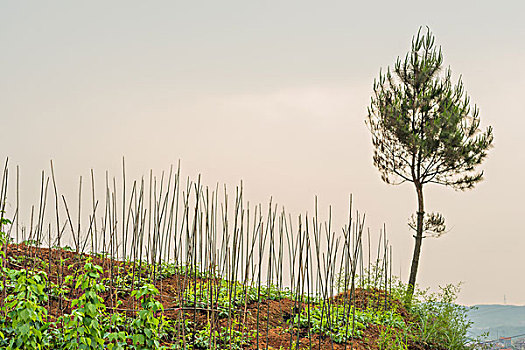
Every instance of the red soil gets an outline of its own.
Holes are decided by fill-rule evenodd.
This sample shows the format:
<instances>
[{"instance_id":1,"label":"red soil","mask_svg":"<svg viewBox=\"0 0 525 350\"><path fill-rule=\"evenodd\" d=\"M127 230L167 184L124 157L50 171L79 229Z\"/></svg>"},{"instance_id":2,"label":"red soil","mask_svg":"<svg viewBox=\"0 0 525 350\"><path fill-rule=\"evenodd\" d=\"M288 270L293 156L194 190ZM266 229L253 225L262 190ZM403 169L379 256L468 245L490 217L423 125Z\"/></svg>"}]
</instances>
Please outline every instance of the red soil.
<instances>
[{"instance_id":1,"label":"red soil","mask_svg":"<svg viewBox=\"0 0 525 350\"><path fill-rule=\"evenodd\" d=\"M367 327L360 339L355 339L345 344L337 344L328 337L312 333L309 335L307 329L291 329L286 321L293 313L295 302L289 299L276 300L263 300L258 304L254 302L247 305L237 313L240 323L249 331L257 331L257 311L259 311L259 326L258 331L259 349L289 349L291 341L300 345L297 349L331 349L335 350L352 349L378 349L377 342L382 326L371 325ZM50 282L59 284L69 275L81 274L85 260L91 256L93 263L103 267L103 278L108 278L108 282L114 281L120 271L133 269L133 264L56 249L38 248L21 244L6 246L6 267L14 269L31 269L45 271ZM213 325L226 326L229 322L228 318L219 318L214 310L186 308L181 308L180 302L182 289L192 280L179 274L154 281L161 294L156 298L163 304L165 310L163 314L168 318L174 320L182 317L195 322L194 327L201 330L208 321ZM121 311L132 317L140 306L136 299L131 296L131 290L120 290L110 285L100 296L104 299L108 312ZM71 289L64 299L50 297L47 307L51 320L71 312L71 304L69 300L76 298L81 294L80 290ZM385 302L385 292L380 290L372 291L356 289L354 295L354 305L359 308L364 308ZM410 315L399 302L386 296L386 302L395 305L396 309L406 320L410 320ZM345 298L343 293L332 298L333 303L342 302ZM257 349L257 337L252 342L244 349ZM410 343L408 349L426 349L418 344ZM121 303L117 307L117 300Z\"/></svg>"}]
</instances>

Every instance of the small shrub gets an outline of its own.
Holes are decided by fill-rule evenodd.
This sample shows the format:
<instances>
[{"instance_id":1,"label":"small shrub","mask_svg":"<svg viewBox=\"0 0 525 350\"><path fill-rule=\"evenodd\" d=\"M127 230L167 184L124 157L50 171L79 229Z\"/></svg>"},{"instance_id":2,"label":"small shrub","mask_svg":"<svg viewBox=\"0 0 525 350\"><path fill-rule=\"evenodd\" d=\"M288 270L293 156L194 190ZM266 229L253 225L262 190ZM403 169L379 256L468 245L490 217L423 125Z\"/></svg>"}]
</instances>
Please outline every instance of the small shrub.
<instances>
[{"instance_id":1,"label":"small shrub","mask_svg":"<svg viewBox=\"0 0 525 350\"><path fill-rule=\"evenodd\" d=\"M444 287L440 287L440 292L426 295L422 301L418 302L412 307L412 311L416 317L416 322L417 332L421 341L428 344L438 344L452 350L458 350L467 349L467 333L472 323L468 318L467 313L470 308L455 304L461 286L451 284Z\"/></svg>"}]
</instances>

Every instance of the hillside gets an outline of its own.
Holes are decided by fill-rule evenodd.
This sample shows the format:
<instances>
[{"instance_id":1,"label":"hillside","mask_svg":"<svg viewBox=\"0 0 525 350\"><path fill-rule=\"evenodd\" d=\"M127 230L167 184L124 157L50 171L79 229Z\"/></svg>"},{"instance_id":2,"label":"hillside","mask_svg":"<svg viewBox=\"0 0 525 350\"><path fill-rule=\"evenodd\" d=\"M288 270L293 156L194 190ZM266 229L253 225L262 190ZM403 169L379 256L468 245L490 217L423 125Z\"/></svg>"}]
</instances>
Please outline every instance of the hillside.
<instances>
[{"instance_id":1,"label":"hillside","mask_svg":"<svg viewBox=\"0 0 525 350\"><path fill-rule=\"evenodd\" d=\"M507 305L502 305L495 304L491 305L476 305L475 308L468 313L470 319L473 323L469 333L473 336L478 336L489 331L489 339L496 338L502 336L513 336L523 334L525 334L525 306Z\"/></svg>"},{"instance_id":2,"label":"hillside","mask_svg":"<svg viewBox=\"0 0 525 350\"><path fill-rule=\"evenodd\" d=\"M22 337L16 327L45 329L51 341L45 348L61 349L68 341L82 339L88 334L89 343L115 349L156 349L163 345L165 349L336 349L447 349L438 339L446 337L446 329L434 329L435 334L427 333L432 318L431 327L444 326L436 308L426 314L422 308L417 313L408 312L399 300L379 289L360 288L328 298L311 298L275 286L245 285L210 275L201 275L197 270L164 265L160 271L144 263L141 267L132 262L122 262L103 257L76 253L69 250L40 248L24 244L4 246L7 301L16 301L0 304L9 317L0 321L5 338L2 345L7 347L8 341ZM42 320L25 323L23 314L28 306L37 314L40 309L29 301L40 304ZM83 335L76 333L81 324L79 320L84 320ZM152 344L143 348L139 343L147 341L149 335ZM86 319L98 320L97 324L85 323Z\"/></svg>"}]
</instances>

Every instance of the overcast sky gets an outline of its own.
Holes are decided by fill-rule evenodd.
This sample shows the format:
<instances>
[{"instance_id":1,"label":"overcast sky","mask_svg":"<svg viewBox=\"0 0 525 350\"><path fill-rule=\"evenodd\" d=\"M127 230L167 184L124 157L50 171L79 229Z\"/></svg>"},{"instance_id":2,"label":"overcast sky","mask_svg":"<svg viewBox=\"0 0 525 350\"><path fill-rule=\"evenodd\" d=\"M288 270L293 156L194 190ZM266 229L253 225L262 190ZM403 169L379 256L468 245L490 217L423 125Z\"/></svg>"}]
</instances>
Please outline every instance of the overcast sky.
<instances>
[{"instance_id":1,"label":"overcast sky","mask_svg":"<svg viewBox=\"0 0 525 350\"><path fill-rule=\"evenodd\" d=\"M321 209L333 205L335 216L345 217L349 194L353 194L355 207L366 213L368 226L375 233L386 223L394 251L395 270L406 280L414 242L406 223L417 204L412 185L390 186L383 183L372 163L371 139L364 122L375 76L409 50L411 38L423 24L432 29L456 80L461 74L471 101L478 105L483 128L493 125L496 145L483 165L487 179L470 192L456 192L449 188L428 186L425 191L428 211L439 211L445 216L452 231L438 240L425 239L418 279L424 287L464 281L461 303L504 303L525 304L525 231L523 227L525 188L524 138L525 44L524 1L388 1L382 2L236 1L0 1L0 94L1 158L9 157L11 165L20 165L23 207L37 202L40 171L49 168L49 159L54 160L61 183L73 185L91 169L119 173L121 157L125 155L130 174L136 175L165 170L180 159L184 175L203 174L204 181L212 185L218 182L233 186L243 179L247 200L265 203L271 196L294 214L312 210L315 195L319 196Z\"/></svg>"}]
</instances>

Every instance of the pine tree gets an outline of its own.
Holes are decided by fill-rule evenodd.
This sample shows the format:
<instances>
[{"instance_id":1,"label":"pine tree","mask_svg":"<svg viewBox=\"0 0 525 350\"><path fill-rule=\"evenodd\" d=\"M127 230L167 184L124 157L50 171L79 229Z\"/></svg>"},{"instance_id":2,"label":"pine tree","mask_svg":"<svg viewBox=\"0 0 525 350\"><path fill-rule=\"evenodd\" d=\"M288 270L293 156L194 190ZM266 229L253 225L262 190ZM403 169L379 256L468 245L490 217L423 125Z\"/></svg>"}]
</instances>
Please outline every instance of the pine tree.
<instances>
[{"instance_id":1,"label":"pine tree","mask_svg":"<svg viewBox=\"0 0 525 350\"><path fill-rule=\"evenodd\" d=\"M407 293L407 302L410 303L413 294L419 262L421 247L425 232L438 236L446 230L443 216L436 213L425 214L423 185L434 183L451 187L458 190L470 189L483 179L483 172L475 169L483 162L493 141L492 127L488 127L484 132L480 130L479 110L475 105L471 109L469 96L465 93L461 77L454 85L451 79L451 68L443 69L442 49L435 46L435 38L427 26L426 34L421 34L421 28L413 38L411 48L403 60L398 58L392 71L389 67L385 73L380 71L379 78L374 81L371 102L368 112L367 124L371 132L374 149L373 162L379 170L383 181L390 184L413 183L417 194L418 207L415 215L409 225L415 232L415 242Z\"/></svg>"}]
</instances>

